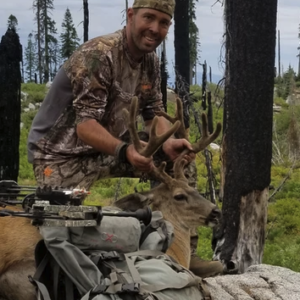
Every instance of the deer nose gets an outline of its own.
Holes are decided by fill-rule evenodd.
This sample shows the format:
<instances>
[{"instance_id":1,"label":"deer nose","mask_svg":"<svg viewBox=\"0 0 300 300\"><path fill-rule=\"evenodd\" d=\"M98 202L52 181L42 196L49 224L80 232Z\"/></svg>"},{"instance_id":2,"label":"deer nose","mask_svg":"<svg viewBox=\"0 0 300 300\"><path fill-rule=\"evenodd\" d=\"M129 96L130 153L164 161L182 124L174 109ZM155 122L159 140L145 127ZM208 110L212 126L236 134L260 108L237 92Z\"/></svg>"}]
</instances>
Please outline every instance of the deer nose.
<instances>
[{"instance_id":1,"label":"deer nose","mask_svg":"<svg viewBox=\"0 0 300 300\"><path fill-rule=\"evenodd\" d=\"M219 222L220 217L221 219L221 212L218 208L214 208L209 215L206 221L206 223L207 225L212 227L218 224Z\"/></svg>"},{"instance_id":2,"label":"deer nose","mask_svg":"<svg viewBox=\"0 0 300 300\"><path fill-rule=\"evenodd\" d=\"M220 218L222 214L220 209L216 208L214 208L211 213L212 217L219 219Z\"/></svg>"}]
</instances>

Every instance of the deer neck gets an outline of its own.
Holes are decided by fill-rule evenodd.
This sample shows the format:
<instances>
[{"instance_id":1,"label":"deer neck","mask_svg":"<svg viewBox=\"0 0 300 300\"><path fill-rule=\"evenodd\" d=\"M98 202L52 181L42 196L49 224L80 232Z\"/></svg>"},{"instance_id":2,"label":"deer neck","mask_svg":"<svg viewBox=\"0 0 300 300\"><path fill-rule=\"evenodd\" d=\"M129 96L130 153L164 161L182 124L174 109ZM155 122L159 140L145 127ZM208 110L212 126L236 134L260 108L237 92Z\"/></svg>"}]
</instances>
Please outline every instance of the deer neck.
<instances>
[{"instance_id":1,"label":"deer neck","mask_svg":"<svg viewBox=\"0 0 300 300\"><path fill-rule=\"evenodd\" d=\"M178 263L186 268L189 268L190 262L190 231L188 228L184 228L181 224L178 223L178 220L168 220L174 227L174 238L172 243L167 252L168 255L175 259Z\"/></svg>"}]
</instances>

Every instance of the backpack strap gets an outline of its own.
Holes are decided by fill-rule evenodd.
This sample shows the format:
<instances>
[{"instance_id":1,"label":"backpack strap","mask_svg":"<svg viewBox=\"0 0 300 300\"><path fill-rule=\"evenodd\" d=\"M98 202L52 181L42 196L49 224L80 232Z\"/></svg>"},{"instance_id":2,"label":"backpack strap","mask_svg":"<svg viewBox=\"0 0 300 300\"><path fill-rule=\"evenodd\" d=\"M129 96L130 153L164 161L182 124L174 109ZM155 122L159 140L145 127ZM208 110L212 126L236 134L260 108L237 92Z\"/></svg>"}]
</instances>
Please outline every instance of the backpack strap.
<instances>
[{"instance_id":1,"label":"backpack strap","mask_svg":"<svg viewBox=\"0 0 300 300\"><path fill-rule=\"evenodd\" d=\"M45 300L51 300L50 296L46 287L44 284L36 280L31 276L28 277L31 283L36 286L36 287L38 291L38 294L39 292L42 296L42 299Z\"/></svg>"}]
</instances>

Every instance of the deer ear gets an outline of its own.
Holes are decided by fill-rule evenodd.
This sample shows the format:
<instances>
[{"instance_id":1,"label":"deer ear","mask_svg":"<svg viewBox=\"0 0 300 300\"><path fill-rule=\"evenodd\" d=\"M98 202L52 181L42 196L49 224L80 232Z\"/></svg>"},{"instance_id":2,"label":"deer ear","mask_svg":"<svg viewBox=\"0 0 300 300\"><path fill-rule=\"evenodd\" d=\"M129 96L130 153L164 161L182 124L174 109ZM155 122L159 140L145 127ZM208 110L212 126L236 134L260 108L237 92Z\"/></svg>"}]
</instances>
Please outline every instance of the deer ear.
<instances>
[{"instance_id":1,"label":"deer ear","mask_svg":"<svg viewBox=\"0 0 300 300\"><path fill-rule=\"evenodd\" d=\"M147 194L147 192L142 194L140 193L136 193L128 195L122 198L115 201L113 205L123 210L130 211L135 211L139 209L144 208L152 203L153 198L153 194L149 192Z\"/></svg>"}]
</instances>

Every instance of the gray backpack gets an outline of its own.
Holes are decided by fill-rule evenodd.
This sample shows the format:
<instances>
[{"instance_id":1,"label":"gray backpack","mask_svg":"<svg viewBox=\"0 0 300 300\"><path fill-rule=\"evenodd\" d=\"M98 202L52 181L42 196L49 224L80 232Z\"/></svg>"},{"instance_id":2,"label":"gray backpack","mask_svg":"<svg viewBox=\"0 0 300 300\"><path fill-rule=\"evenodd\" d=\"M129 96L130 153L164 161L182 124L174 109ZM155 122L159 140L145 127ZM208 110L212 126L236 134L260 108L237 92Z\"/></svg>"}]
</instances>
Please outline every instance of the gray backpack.
<instances>
[{"instance_id":1,"label":"gray backpack","mask_svg":"<svg viewBox=\"0 0 300 300\"><path fill-rule=\"evenodd\" d=\"M100 226L94 227L40 227L40 232L44 239L44 244L47 249L47 255L42 259L37 259L38 264L37 273L31 280L38 288L40 297L44 300L74 300L147 299L171 300L178 299L204 299L201 292L202 284L201 279L196 277L188 270L179 265L164 253L171 244L173 235L173 226L165 220L160 212L153 212L150 224L146 226L135 218L129 217L119 217L109 216L103 218ZM54 279L47 285L41 280L43 271L52 269L50 276ZM110 211L117 208L103 208ZM63 288L63 292L59 289Z\"/></svg>"}]
</instances>

